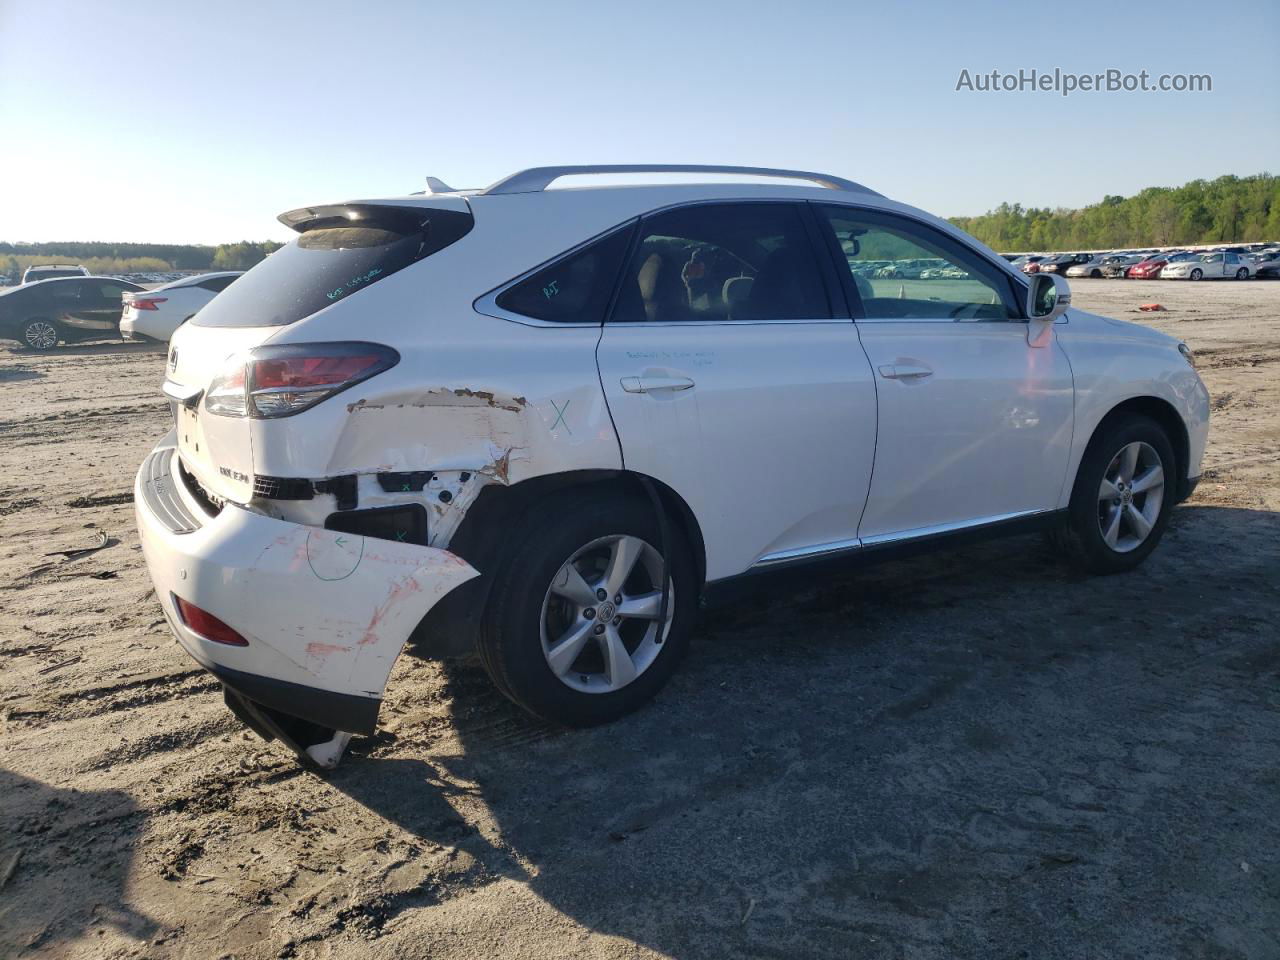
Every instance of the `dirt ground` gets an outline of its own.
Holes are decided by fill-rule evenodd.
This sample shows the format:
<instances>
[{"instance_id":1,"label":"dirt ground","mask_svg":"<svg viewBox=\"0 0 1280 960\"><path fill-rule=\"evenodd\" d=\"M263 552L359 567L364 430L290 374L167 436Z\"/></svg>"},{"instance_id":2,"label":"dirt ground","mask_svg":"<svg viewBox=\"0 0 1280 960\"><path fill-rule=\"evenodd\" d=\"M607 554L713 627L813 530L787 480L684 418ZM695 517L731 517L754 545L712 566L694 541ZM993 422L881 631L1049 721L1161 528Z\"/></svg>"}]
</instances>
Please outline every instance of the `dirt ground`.
<instances>
[{"instance_id":1,"label":"dirt ground","mask_svg":"<svg viewBox=\"0 0 1280 960\"><path fill-rule=\"evenodd\" d=\"M607 728L571 733L531 723L492 691L480 670L403 657L392 678L378 736L358 741L329 780L301 772L288 753L245 732L223 706L218 688L170 640L146 577L131 519L134 469L167 427L161 351L120 344L85 344L44 357L0 347L0 957L517 957L1200 958L1280 958L1280 360L1280 283L1072 282L1078 306L1169 330L1195 347L1215 408L1204 481L1147 564L1133 575L1089 580L1068 572L1037 537L1009 540L856 572L706 617L681 672L653 706ZM69 560L55 552L91 546L105 533L106 548ZM1155 299L1169 311L1142 315L1135 307Z\"/></svg>"}]
</instances>

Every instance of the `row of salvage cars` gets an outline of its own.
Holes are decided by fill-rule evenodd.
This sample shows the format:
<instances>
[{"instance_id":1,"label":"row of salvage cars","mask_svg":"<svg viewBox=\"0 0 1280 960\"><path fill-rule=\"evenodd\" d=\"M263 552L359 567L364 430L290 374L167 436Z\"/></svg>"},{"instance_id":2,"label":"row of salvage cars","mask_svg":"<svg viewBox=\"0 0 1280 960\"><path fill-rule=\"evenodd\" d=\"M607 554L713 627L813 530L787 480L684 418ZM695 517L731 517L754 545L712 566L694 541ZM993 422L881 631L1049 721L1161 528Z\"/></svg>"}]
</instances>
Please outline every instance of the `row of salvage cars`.
<instances>
[{"instance_id":1,"label":"row of salvage cars","mask_svg":"<svg viewBox=\"0 0 1280 960\"><path fill-rule=\"evenodd\" d=\"M1117 252L1006 256L1012 264L1026 274L1055 273L1075 278L1178 279L1197 281L1211 279L1244 279L1259 278L1280 279L1280 246L1261 246L1256 249L1241 247L1226 247L1214 250L1122 251Z\"/></svg>"},{"instance_id":2,"label":"row of salvage cars","mask_svg":"<svg viewBox=\"0 0 1280 960\"><path fill-rule=\"evenodd\" d=\"M149 289L132 280L111 276L91 276L83 267L61 268L63 275L34 279L10 288L0 289L0 339L16 340L29 349L48 352L63 343L116 338L167 342L176 330L243 273L239 270L192 275Z\"/></svg>"}]
</instances>

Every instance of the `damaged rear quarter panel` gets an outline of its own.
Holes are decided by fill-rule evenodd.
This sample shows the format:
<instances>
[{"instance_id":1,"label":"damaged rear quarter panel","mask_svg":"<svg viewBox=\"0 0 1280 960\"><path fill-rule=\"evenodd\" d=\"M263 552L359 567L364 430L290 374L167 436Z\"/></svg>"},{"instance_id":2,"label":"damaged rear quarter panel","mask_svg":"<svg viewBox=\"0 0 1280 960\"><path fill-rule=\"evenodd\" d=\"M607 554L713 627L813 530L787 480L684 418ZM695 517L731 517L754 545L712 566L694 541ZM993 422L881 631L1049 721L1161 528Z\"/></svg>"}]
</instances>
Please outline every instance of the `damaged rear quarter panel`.
<instances>
[{"instance_id":1,"label":"damaged rear quarter panel","mask_svg":"<svg viewBox=\"0 0 1280 960\"><path fill-rule=\"evenodd\" d=\"M441 303L424 301L419 292L411 314L384 330L353 315L346 322L360 325L360 337L394 346L402 356L398 365L293 417L252 422L254 471L259 475L316 479L354 474L360 478L361 508L414 498L379 495L376 473L426 471L479 476L481 483L511 484L542 475L581 469L619 469L623 463L598 376L595 355L600 333L597 327L535 328L476 314L468 297L452 319ZM289 342L316 342L351 337L335 308L288 328ZM389 299L398 289L399 274L347 302L351 310L376 311L378 298ZM333 504L326 498L305 506L278 505L282 515L319 524ZM433 519L445 512L459 513L463 503L443 512L427 491L417 497L428 505Z\"/></svg>"}]
</instances>

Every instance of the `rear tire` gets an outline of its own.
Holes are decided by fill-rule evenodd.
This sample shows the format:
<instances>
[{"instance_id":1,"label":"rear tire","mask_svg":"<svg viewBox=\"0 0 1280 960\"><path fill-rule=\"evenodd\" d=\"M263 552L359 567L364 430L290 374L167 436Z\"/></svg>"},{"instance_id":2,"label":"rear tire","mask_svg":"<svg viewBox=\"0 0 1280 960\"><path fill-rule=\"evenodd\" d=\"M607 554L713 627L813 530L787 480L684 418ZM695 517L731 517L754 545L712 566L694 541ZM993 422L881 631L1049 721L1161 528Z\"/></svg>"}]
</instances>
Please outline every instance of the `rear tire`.
<instances>
[{"instance_id":1,"label":"rear tire","mask_svg":"<svg viewBox=\"0 0 1280 960\"><path fill-rule=\"evenodd\" d=\"M661 529L649 503L637 498L580 490L561 493L540 504L533 519L511 539L517 545L497 570L482 621L479 642L480 660L500 691L516 704L537 717L571 726L589 726L612 721L640 707L662 689L687 649L696 607L698 584L690 552L678 529L668 530L670 592L665 633L658 619L662 540ZM611 581L610 573L630 569L618 584ZM603 598L596 592L612 585ZM623 560L635 557L629 568Z\"/></svg>"},{"instance_id":2,"label":"rear tire","mask_svg":"<svg viewBox=\"0 0 1280 960\"><path fill-rule=\"evenodd\" d=\"M42 317L36 317L27 319L22 325L19 332L20 339L25 348L41 352L46 352L55 348L60 338L60 333L56 324L52 321Z\"/></svg>"},{"instance_id":3,"label":"rear tire","mask_svg":"<svg viewBox=\"0 0 1280 960\"><path fill-rule=\"evenodd\" d=\"M1176 501L1179 468L1169 439L1159 424L1147 417L1132 413L1114 421L1092 440L1079 467L1066 522L1052 538L1077 568L1090 573L1105 575L1134 569L1154 550L1163 535Z\"/></svg>"},{"instance_id":4,"label":"rear tire","mask_svg":"<svg viewBox=\"0 0 1280 960\"><path fill-rule=\"evenodd\" d=\"M1237 270L1235 275L1235 279L1240 280L1247 280L1249 276L1249 272L1247 268L1242 267Z\"/></svg>"}]
</instances>

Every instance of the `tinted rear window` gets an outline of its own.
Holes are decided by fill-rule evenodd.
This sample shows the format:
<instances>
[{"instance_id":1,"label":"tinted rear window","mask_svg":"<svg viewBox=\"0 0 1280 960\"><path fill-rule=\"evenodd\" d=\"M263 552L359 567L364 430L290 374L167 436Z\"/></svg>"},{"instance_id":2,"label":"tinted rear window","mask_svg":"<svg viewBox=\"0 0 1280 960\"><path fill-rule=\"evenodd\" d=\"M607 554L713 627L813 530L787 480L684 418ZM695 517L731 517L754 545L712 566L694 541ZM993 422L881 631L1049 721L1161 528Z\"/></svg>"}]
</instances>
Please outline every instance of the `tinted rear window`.
<instances>
[{"instance_id":1,"label":"tinted rear window","mask_svg":"<svg viewBox=\"0 0 1280 960\"><path fill-rule=\"evenodd\" d=\"M25 275L27 282L34 282L40 280L56 278L85 276L83 272L77 269L49 269L47 270L36 270L28 271Z\"/></svg>"},{"instance_id":2,"label":"tinted rear window","mask_svg":"<svg viewBox=\"0 0 1280 960\"><path fill-rule=\"evenodd\" d=\"M506 290L495 300L501 309L539 320L554 322L601 323L633 229L628 226L590 244L575 252L559 259Z\"/></svg>"},{"instance_id":3,"label":"tinted rear window","mask_svg":"<svg viewBox=\"0 0 1280 960\"><path fill-rule=\"evenodd\" d=\"M236 276L223 276L201 281L193 285L217 293L223 290L239 277Z\"/></svg>"},{"instance_id":4,"label":"tinted rear window","mask_svg":"<svg viewBox=\"0 0 1280 960\"><path fill-rule=\"evenodd\" d=\"M474 221L468 212L414 208L360 206L347 209L346 215L320 220L294 240L239 277L189 322L207 327L240 327L288 325L349 297L458 240L469 231Z\"/></svg>"}]
</instances>

